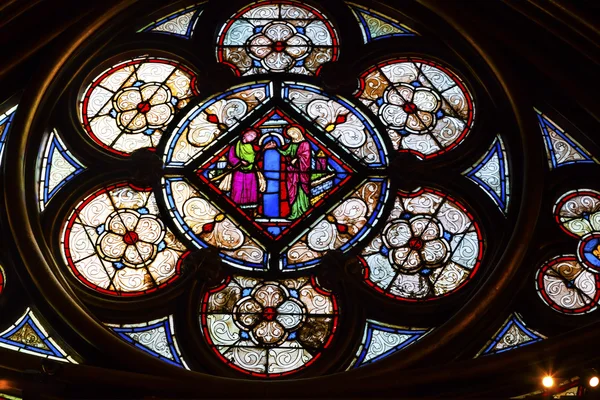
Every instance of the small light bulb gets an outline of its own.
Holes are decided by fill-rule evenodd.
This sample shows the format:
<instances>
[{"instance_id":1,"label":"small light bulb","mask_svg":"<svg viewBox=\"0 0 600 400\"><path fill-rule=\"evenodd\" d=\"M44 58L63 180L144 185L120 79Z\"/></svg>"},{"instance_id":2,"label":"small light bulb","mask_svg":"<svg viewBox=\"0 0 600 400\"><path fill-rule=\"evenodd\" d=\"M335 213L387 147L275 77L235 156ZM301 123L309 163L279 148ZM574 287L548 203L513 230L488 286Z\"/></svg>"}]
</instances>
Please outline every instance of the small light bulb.
<instances>
[{"instance_id":1,"label":"small light bulb","mask_svg":"<svg viewBox=\"0 0 600 400\"><path fill-rule=\"evenodd\" d=\"M594 376L589 379L589 386L594 388L597 387L600 382L600 379L596 376Z\"/></svg>"},{"instance_id":2,"label":"small light bulb","mask_svg":"<svg viewBox=\"0 0 600 400\"><path fill-rule=\"evenodd\" d=\"M551 388L554 384L554 379L550 376L545 376L542 381L543 386L547 388Z\"/></svg>"}]
</instances>

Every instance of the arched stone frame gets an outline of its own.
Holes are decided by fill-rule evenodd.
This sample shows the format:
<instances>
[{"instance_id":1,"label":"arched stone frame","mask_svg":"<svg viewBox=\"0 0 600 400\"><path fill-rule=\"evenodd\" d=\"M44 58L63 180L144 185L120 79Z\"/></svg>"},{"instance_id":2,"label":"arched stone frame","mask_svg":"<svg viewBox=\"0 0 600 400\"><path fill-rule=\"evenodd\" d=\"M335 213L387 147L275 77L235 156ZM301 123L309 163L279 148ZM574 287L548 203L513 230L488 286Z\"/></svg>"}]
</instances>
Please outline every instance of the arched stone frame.
<instances>
[{"instance_id":1,"label":"arched stone frame","mask_svg":"<svg viewBox=\"0 0 600 400\"><path fill-rule=\"evenodd\" d=\"M484 305L489 304L484 302L482 306L481 303L476 307L468 312L464 310L455 316L456 320L460 316L470 315L469 317L463 320L462 324L456 325L452 329L446 324L446 329L442 328L437 332L443 332L438 334L438 336L444 336L444 341L448 340L448 336L455 337L461 327L465 329L468 324L473 322L474 318L479 317L478 311L482 311L485 307ZM525 104L526 102L523 97L518 99L514 97L508 96L512 98L514 111L518 118L521 125L526 127L528 129L520 129L524 132L536 132L536 128L531 119L527 117L527 112L530 108ZM407 350L407 352L403 353L404 358L409 358L409 360L404 362L406 363L418 357L424 357L422 349L417 353L417 348ZM509 281L507 280L510 270L509 268L509 272L505 271L503 272L504 280L496 281L495 283L488 281L487 284L492 285L499 287L503 284L507 283ZM528 165L531 169L531 164L535 164L535 157L530 157L534 160L525 163L525 167L524 171L530 178L535 170L527 169ZM536 149L533 145L533 143L529 143L529 147L525 147L527 154L532 156L537 153L539 156L539 149ZM536 201L532 203L522 202L521 205L522 208L520 217L522 218L526 217L522 213L524 208L528 207L535 210ZM517 222L517 226L523 226L519 223L523 223L525 225L529 224L529 226L533 225L530 219L535 217L530 214L525 218L529 219L526 221L521 220ZM383 363L380 363L377 368L371 368L371 370L378 375L386 369ZM534 193L527 193L528 200L532 200L531 197L537 195L539 202L540 190L532 191ZM390 369L392 366L396 369L399 365L395 362L392 363L392 358L390 358L386 365L389 365ZM517 88L517 85L513 86L505 82L505 90L511 92L511 89ZM525 231L521 231L519 235L521 240L526 238L527 230L523 230ZM503 264L508 265L514 269L518 266L518 262L512 263L505 263ZM483 297L484 299L487 297L496 297L495 294L488 293L478 297ZM25 122L32 122L30 121L25 121L21 117L20 126ZM523 135L522 133L521 137L524 138L527 136L531 137L535 136L533 134L529 135ZM31 95L28 97L26 97L25 101L29 100L31 103L32 99ZM430 339L428 343L434 343L434 340L438 342L440 340ZM362 375L362 371L359 373L354 371L353 375ZM506 251L505 257L510 256L510 251ZM467 306L475 304L472 299ZM14 209L15 205L9 204L10 209ZM28 268L36 268L27 263ZM8 198L13 198L17 195L14 191L14 195ZM478 42L478 45L485 47L484 45ZM11 188L15 189L15 185L13 183ZM14 156L11 158L14 165ZM534 140L530 138L529 142L533 142ZM15 232L15 236L18 238L17 232ZM423 344L423 349L427 346ZM409 352L411 352L410 357L408 357ZM22 185L21 187L23 188L26 186ZM21 246L24 245L20 241ZM97 335L98 334L102 335L98 331ZM496 66L496 68L502 68L497 66ZM18 132L17 128L14 130ZM533 185L527 187L534 187ZM524 248L520 250L523 252ZM491 299L486 300L489 302ZM364 374L368 374L365 371ZM19 135L13 135L16 136L21 136ZM513 258L515 255L513 253ZM432 336L436 335L434 333ZM535 212L532 214L535 215ZM30 114L31 116L34 114ZM23 184L24 182L20 182ZM539 183L537 186L539 187ZM496 268L496 272L498 272ZM486 312L490 312L489 310Z\"/></svg>"}]
</instances>

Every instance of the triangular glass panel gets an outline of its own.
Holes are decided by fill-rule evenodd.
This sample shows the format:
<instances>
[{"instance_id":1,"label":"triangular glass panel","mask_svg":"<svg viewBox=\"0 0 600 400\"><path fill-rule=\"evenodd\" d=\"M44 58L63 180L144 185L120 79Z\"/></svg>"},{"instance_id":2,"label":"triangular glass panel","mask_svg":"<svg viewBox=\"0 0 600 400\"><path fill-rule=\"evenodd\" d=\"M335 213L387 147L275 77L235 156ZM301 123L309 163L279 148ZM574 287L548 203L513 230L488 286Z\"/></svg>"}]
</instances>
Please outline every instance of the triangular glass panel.
<instances>
[{"instance_id":1,"label":"triangular glass panel","mask_svg":"<svg viewBox=\"0 0 600 400\"><path fill-rule=\"evenodd\" d=\"M400 36L415 36L418 34L415 31L395 20L382 14L370 9L362 7L353 3L348 3L352 11L360 25L363 36L364 44L375 40Z\"/></svg>"},{"instance_id":2,"label":"triangular glass panel","mask_svg":"<svg viewBox=\"0 0 600 400\"><path fill-rule=\"evenodd\" d=\"M192 36L195 26L199 17L202 13L202 8L198 5L195 5L179 10L157 20L139 30L138 32L150 32L166 34L188 39Z\"/></svg>"},{"instance_id":3,"label":"triangular glass panel","mask_svg":"<svg viewBox=\"0 0 600 400\"><path fill-rule=\"evenodd\" d=\"M597 161L576 141L559 126L538 109L535 109L538 119L539 125L543 135L549 164L551 169L559 167L563 165L581 163L597 163Z\"/></svg>"},{"instance_id":4,"label":"triangular glass panel","mask_svg":"<svg viewBox=\"0 0 600 400\"><path fill-rule=\"evenodd\" d=\"M527 327L519 314L515 313L508 318L500 329L482 350L478 353L476 357L504 352L521 347L546 339L545 336Z\"/></svg>"},{"instance_id":5,"label":"triangular glass panel","mask_svg":"<svg viewBox=\"0 0 600 400\"><path fill-rule=\"evenodd\" d=\"M42 212L50 200L68 181L83 171L85 167L72 155L66 147L55 129L48 137L43 147L43 157L39 166L39 181L38 186L39 194L39 204Z\"/></svg>"},{"instance_id":6,"label":"triangular glass panel","mask_svg":"<svg viewBox=\"0 0 600 400\"><path fill-rule=\"evenodd\" d=\"M400 327L394 326L371 320L367 320L361 345L356 355L351 367L355 368L378 361L405 348L420 339L431 330L428 329Z\"/></svg>"},{"instance_id":7,"label":"triangular glass panel","mask_svg":"<svg viewBox=\"0 0 600 400\"><path fill-rule=\"evenodd\" d=\"M475 165L465 172L466 176L484 190L494 201L503 212L507 211L510 195L510 178L509 174L508 161L504 144L500 136L497 136L489 150Z\"/></svg>"},{"instance_id":8,"label":"triangular glass panel","mask_svg":"<svg viewBox=\"0 0 600 400\"><path fill-rule=\"evenodd\" d=\"M15 114L16 108L17 110L17 105L14 105L7 110L3 113L0 113L0 164L1 164L4 147L11 124Z\"/></svg>"},{"instance_id":9,"label":"triangular glass panel","mask_svg":"<svg viewBox=\"0 0 600 400\"><path fill-rule=\"evenodd\" d=\"M151 355L171 364L188 369L189 369L182 357L175 337L173 316L170 316L145 323L135 324L109 325L116 334L127 342Z\"/></svg>"},{"instance_id":10,"label":"triangular glass panel","mask_svg":"<svg viewBox=\"0 0 600 400\"><path fill-rule=\"evenodd\" d=\"M6 348L20 352L64 362L77 363L74 359L67 354L46 331L31 309L28 308L23 316L18 319L12 326L0 334L0 347Z\"/></svg>"},{"instance_id":11,"label":"triangular glass panel","mask_svg":"<svg viewBox=\"0 0 600 400\"><path fill-rule=\"evenodd\" d=\"M272 238L278 238L306 215L319 206L349 180L353 171L324 145L292 119L278 109L273 109L228 146L220 150L197 170L197 175L216 192L221 195L240 210L256 226Z\"/></svg>"}]
</instances>

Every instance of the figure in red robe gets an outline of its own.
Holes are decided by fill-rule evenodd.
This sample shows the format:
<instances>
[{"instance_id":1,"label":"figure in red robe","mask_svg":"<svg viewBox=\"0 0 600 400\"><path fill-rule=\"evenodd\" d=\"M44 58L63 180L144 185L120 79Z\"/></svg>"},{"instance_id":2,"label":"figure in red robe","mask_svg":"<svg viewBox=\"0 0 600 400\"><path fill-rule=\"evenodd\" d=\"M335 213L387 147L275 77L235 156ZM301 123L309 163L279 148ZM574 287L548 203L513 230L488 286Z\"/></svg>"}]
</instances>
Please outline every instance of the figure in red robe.
<instances>
[{"instance_id":1,"label":"figure in red robe","mask_svg":"<svg viewBox=\"0 0 600 400\"><path fill-rule=\"evenodd\" d=\"M282 149L277 149L279 153L285 157L286 171L286 185L291 212L288 218L291 220L299 219L310 207L310 178L311 156L311 148L309 142L305 139L302 128L296 125L287 127L286 136L290 138L291 142ZM265 148L276 148L276 143L270 142Z\"/></svg>"}]
</instances>

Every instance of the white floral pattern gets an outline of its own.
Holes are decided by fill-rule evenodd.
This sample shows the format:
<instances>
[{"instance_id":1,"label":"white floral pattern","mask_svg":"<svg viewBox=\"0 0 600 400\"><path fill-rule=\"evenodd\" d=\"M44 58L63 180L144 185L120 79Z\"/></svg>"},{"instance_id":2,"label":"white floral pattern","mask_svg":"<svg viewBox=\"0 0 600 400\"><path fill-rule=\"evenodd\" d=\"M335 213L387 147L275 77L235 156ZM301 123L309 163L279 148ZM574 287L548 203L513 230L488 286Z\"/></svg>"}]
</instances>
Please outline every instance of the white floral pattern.
<instances>
[{"instance_id":1,"label":"white floral pattern","mask_svg":"<svg viewBox=\"0 0 600 400\"><path fill-rule=\"evenodd\" d=\"M300 301L292 297L286 288L275 282L266 282L261 285L255 287L251 294L239 300L234 309L234 321L241 329L247 332L255 343L267 346L274 346L283 343L291 332L298 330L304 321L307 312L305 305Z\"/></svg>"},{"instance_id":2,"label":"white floral pattern","mask_svg":"<svg viewBox=\"0 0 600 400\"><path fill-rule=\"evenodd\" d=\"M442 102L438 94L434 91L427 87L421 86L416 87L410 84L405 83L401 83L396 86L392 86L388 87L383 96L383 104L379 111L380 118L391 128L400 130L404 129L409 132L417 134L421 134L431 131L435 126L437 122L436 112L440 109Z\"/></svg>"},{"instance_id":3,"label":"white floral pattern","mask_svg":"<svg viewBox=\"0 0 600 400\"><path fill-rule=\"evenodd\" d=\"M152 130L161 128L169 122L174 117L175 109L171 102L172 96L170 89L161 83L151 82L136 86L136 85L123 88L115 95L113 102L113 106L116 112L117 127L128 133L140 133L150 129Z\"/></svg>"},{"instance_id":4,"label":"white floral pattern","mask_svg":"<svg viewBox=\"0 0 600 400\"><path fill-rule=\"evenodd\" d=\"M110 262L118 269L124 267L139 268L152 264L158 252L158 247L165 237L165 229L161 221L155 215L143 215L133 209L122 209L111 213L104 226L104 230L97 239L96 247L101 257Z\"/></svg>"},{"instance_id":5,"label":"white floral pattern","mask_svg":"<svg viewBox=\"0 0 600 400\"><path fill-rule=\"evenodd\" d=\"M409 221L400 219L389 222L384 230L383 237L384 244L389 250L388 257L391 264L404 273L415 273L420 271L425 268L432 268L441 267L448 259L450 255L450 246L447 240L443 238L443 226L433 218L422 216L416 216Z\"/></svg>"},{"instance_id":6,"label":"white floral pattern","mask_svg":"<svg viewBox=\"0 0 600 400\"><path fill-rule=\"evenodd\" d=\"M305 58L311 53L311 42L309 38L303 34L299 33L296 27L289 23L281 21L274 21L264 26L261 31L248 39L247 43L250 57L260 62L265 69L276 72L283 72L292 68L296 62Z\"/></svg>"}]
</instances>

